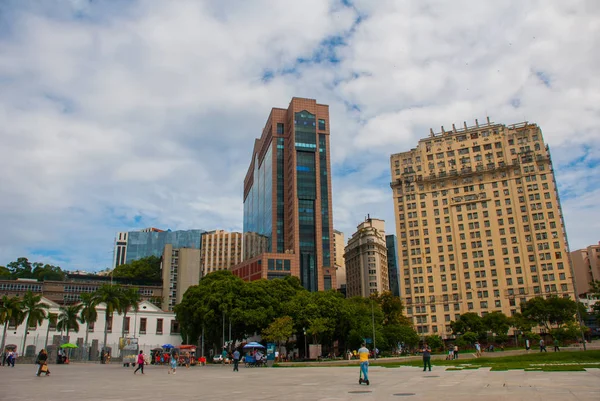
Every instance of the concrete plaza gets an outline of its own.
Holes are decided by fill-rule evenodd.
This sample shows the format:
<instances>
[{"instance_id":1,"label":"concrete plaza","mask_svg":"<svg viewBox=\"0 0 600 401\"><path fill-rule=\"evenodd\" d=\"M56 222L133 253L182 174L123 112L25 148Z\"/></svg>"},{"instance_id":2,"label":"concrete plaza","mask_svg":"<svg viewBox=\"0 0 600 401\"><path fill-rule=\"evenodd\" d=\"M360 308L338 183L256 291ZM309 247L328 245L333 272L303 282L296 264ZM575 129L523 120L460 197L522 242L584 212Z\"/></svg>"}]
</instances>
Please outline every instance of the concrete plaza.
<instances>
[{"instance_id":1,"label":"concrete plaza","mask_svg":"<svg viewBox=\"0 0 600 401\"><path fill-rule=\"evenodd\" d=\"M179 368L176 375L167 375L167 367L147 366L144 375L133 375L133 368L124 368L119 365L75 364L68 365L50 365L51 373L49 377L35 377L34 364L18 365L14 368L0 367L1 392L0 401L44 401L149 400L287 400L319 400L323 401L346 400L387 400L408 399L431 400L532 400L600 400L600 369L590 369L585 372L526 372L522 371L491 372L487 369L452 371L434 367L432 372L424 372L418 368L405 367L395 368L371 367L369 374L371 386L358 385L359 367L253 368L240 367L240 372L233 372L230 366L215 365L203 367Z\"/></svg>"}]
</instances>

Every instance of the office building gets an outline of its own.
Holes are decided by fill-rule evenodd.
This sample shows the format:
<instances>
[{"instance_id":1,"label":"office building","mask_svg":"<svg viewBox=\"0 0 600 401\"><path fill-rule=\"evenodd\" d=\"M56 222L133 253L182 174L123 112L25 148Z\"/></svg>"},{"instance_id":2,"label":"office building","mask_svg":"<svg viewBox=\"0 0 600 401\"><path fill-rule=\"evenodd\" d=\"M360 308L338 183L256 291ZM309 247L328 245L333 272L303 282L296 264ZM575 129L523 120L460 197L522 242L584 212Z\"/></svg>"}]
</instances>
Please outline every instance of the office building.
<instances>
[{"instance_id":1,"label":"office building","mask_svg":"<svg viewBox=\"0 0 600 401\"><path fill-rule=\"evenodd\" d=\"M365 221L357 226L357 230L348 241L344 256L345 260L347 277L346 294L347 297L359 296L368 297L373 294L381 293L389 290L389 283L387 259L387 252L384 221L368 217Z\"/></svg>"},{"instance_id":2,"label":"office building","mask_svg":"<svg viewBox=\"0 0 600 401\"><path fill-rule=\"evenodd\" d=\"M201 256L202 276L220 270L229 270L235 265L239 264L242 260L242 233L236 232L227 232L223 230L217 230L208 232L202 234L202 245Z\"/></svg>"},{"instance_id":3,"label":"office building","mask_svg":"<svg viewBox=\"0 0 600 401\"><path fill-rule=\"evenodd\" d=\"M386 236L386 243L387 253L388 267L389 289L392 295L400 297L400 285L399 268L397 250L397 239L395 235L391 234Z\"/></svg>"},{"instance_id":4,"label":"office building","mask_svg":"<svg viewBox=\"0 0 600 401\"><path fill-rule=\"evenodd\" d=\"M201 253L200 249L186 248L175 248L170 243L164 246L161 263L163 294L164 294L162 308L166 311L173 311L175 305L181 302L185 292L190 287L198 284L201 277Z\"/></svg>"},{"instance_id":5,"label":"office building","mask_svg":"<svg viewBox=\"0 0 600 401\"><path fill-rule=\"evenodd\" d=\"M412 318L419 333L447 336L452 334L450 323L467 311L483 315L496 310L511 316L519 310L519 304L533 297L551 295L574 297L573 281L569 267L563 219L549 151L538 125L525 122L507 126L488 121L459 129L453 125L452 130L435 133L431 130L429 136L420 140L413 150L391 155L391 175L402 284L401 292L405 302L407 315Z\"/></svg>"},{"instance_id":6,"label":"office building","mask_svg":"<svg viewBox=\"0 0 600 401\"><path fill-rule=\"evenodd\" d=\"M113 264L113 268L126 263L146 257L153 256L159 257L162 255L165 245L169 244L176 248L187 248L200 249L201 245L201 236L204 230L187 230L173 231L169 230L165 231L154 228L149 228L138 231L124 232L117 233L115 244Z\"/></svg>"},{"instance_id":7,"label":"office building","mask_svg":"<svg viewBox=\"0 0 600 401\"><path fill-rule=\"evenodd\" d=\"M259 264L262 270L260 277L273 278L289 275L297 276L305 288L312 291L336 288L336 279L331 242L333 235L329 138L330 130L328 106L319 104L313 99L293 98L287 109L273 108L260 138L255 141L250 164L244 182L244 234L265 239L255 241L253 250L247 247L248 241L244 244L244 262L232 268L233 273L245 277L244 269ZM283 263L279 267L278 259ZM276 255L293 255L280 257ZM286 266L285 260L291 262Z\"/></svg>"},{"instance_id":8,"label":"office building","mask_svg":"<svg viewBox=\"0 0 600 401\"><path fill-rule=\"evenodd\" d=\"M600 281L600 242L596 245L591 245L585 248L571 252L571 255L575 277L578 294L584 298L590 291L590 285L592 281Z\"/></svg>"},{"instance_id":9,"label":"office building","mask_svg":"<svg viewBox=\"0 0 600 401\"><path fill-rule=\"evenodd\" d=\"M345 241L344 234L338 230L334 230L333 233L334 242L333 240L334 263L336 275L337 288L342 290L344 293L346 286L346 270L344 256Z\"/></svg>"}]
</instances>

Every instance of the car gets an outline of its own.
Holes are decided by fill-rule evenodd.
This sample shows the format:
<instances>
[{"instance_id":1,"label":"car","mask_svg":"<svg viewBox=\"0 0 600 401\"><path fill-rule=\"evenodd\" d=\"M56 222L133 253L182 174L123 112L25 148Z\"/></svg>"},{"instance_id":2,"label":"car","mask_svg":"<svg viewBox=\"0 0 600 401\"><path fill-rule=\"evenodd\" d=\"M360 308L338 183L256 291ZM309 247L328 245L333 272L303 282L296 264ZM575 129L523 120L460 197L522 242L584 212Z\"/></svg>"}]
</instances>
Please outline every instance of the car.
<instances>
[{"instance_id":1,"label":"car","mask_svg":"<svg viewBox=\"0 0 600 401\"><path fill-rule=\"evenodd\" d=\"M213 363L222 363L223 361L223 356L220 354L213 356Z\"/></svg>"}]
</instances>

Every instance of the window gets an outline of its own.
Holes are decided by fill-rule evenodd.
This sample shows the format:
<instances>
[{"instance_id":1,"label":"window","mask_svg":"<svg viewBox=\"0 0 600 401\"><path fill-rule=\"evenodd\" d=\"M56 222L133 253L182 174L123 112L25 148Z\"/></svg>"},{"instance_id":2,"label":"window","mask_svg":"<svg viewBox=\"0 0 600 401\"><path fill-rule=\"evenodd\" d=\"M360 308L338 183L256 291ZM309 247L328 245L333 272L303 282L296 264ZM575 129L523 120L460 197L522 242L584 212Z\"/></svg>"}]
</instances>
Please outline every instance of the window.
<instances>
[{"instance_id":1,"label":"window","mask_svg":"<svg viewBox=\"0 0 600 401\"><path fill-rule=\"evenodd\" d=\"M110 316L109 320L107 322L107 331L108 333L112 333L113 320L113 316Z\"/></svg>"},{"instance_id":2,"label":"window","mask_svg":"<svg viewBox=\"0 0 600 401\"><path fill-rule=\"evenodd\" d=\"M127 334L131 331L129 331L130 325L130 317L126 317L125 319L124 326L124 333Z\"/></svg>"},{"instance_id":3,"label":"window","mask_svg":"<svg viewBox=\"0 0 600 401\"><path fill-rule=\"evenodd\" d=\"M147 318L141 318L140 321L140 325L139 334L146 334L147 324Z\"/></svg>"},{"instance_id":4,"label":"window","mask_svg":"<svg viewBox=\"0 0 600 401\"><path fill-rule=\"evenodd\" d=\"M177 320L171 320L171 323L170 334L179 334L180 332L179 324Z\"/></svg>"},{"instance_id":5,"label":"window","mask_svg":"<svg viewBox=\"0 0 600 401\"><path fill-rule=\"evenodd\" d=\"M282 123L277 123L277 134L284 134L284 124Z\"/></svg>"},{"instance_id":6,"label":"window","mask_svg":"<svg viewBox=\"0 0 600 401\"><path fill-rule=\"evenodd\" d=\"M156 335L157 334L163 334L163 319L161 318L159 319L157 319Z\"/></svg>"},{"instance_id":7,"label":"window","mask_svg":"<svg viewBox=\"0 0 600 401\"><path fill-rule=\"evenodd\" d=\"M321 130L326 130L326 124L324 119L319 119L318 122L318 129Z\"/></svg>"}]
</instances>

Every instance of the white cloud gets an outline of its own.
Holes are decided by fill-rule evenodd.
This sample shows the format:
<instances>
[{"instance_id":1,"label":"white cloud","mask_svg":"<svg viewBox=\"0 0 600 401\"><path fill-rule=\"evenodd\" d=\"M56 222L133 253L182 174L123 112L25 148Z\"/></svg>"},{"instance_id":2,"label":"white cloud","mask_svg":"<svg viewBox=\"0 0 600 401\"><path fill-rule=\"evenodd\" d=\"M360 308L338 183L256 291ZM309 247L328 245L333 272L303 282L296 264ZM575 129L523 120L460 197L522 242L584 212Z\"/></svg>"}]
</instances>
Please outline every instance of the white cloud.
<instances>
[{"instance_id":1,"label":"white cloud","mask_svg":"<svg viewBox=\"0 0 600 401\"><path fill-rule=\"evenodd\" d=\"M389 154L408 150L432 128L486 119L509 124L525 120L539 123L552 149L561 188L572 197L563 203L573 249L599 240L598 228L582 217L583 210L597 216L600 208L592 202L598 169L571 163L583 154L582 146L600 140L600 78L597 74L600 6L591 1L516 1L499 4L471 1L354 1L350 8L337 1L142 1L117 8L104 2L58 1L10 2L10 25L0 32L0 153L3 167L0 174L0 218L7 228L0 233L0 265L37 249L62 249L69 260L59 262L68 268L102 268L110 262L113 233L132 226L135 216L143 216L142 224L173 228L242 229L242 185L255 136L259 136L271 107L286 107L292 95L310 97L330 105L332 130L333 193L335 226L349 236L366 214L386 219L388 233L394 229L391 191L389 187ZM344 44L331 49L321 43L332 37L341 37ZM331 51L339 61L322 60ZM266 71L275 75L267 82L262 79ZM310 59L320 54L320 62Z\"/></svg>"}]
</instances>

